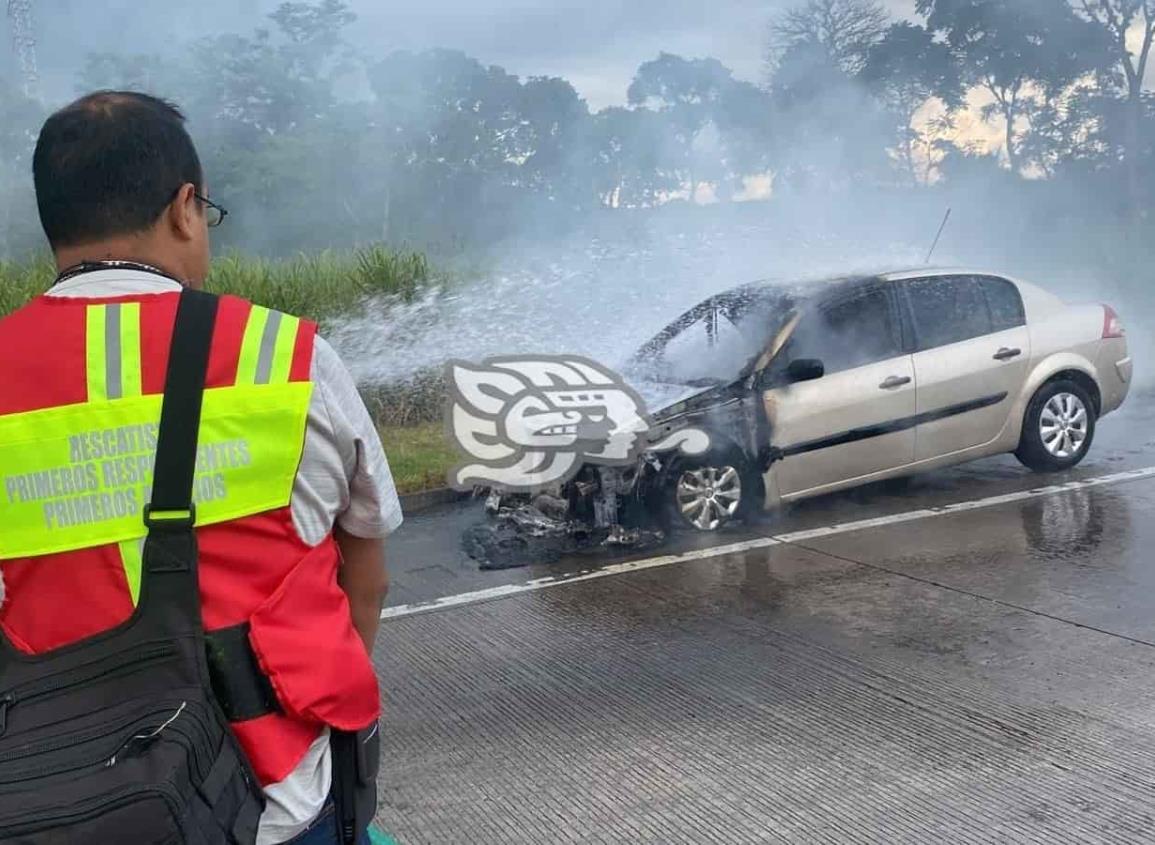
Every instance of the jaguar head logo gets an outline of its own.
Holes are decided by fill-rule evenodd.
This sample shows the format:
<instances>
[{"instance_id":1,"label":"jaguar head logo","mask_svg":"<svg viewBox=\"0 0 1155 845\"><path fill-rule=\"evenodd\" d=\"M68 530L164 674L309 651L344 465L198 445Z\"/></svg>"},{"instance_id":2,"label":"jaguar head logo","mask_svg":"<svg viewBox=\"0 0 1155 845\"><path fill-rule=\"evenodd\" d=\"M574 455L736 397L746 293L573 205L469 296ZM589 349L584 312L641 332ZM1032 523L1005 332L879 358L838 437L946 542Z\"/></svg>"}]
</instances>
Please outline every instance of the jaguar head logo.
<instances>
[{"instance_id":1,"label":"jaguar head logo","mask_svg":"<svg viewBox=\"0 0 1155 845\"><path fill-rule=\"evenodd\" d=\"M532 358L509 357L489 359L480 365L454 360L447 365L450 393L449 425L451 437L472 460L454 470L450 480L453 486L464 490L476 485L500 486L507 490L529 491L568 481L586 462L608 465L633 463L642 436L651 426L641 398L616 375L595 362L575 356L540 356Z\"/></svg>"}]
</instances>

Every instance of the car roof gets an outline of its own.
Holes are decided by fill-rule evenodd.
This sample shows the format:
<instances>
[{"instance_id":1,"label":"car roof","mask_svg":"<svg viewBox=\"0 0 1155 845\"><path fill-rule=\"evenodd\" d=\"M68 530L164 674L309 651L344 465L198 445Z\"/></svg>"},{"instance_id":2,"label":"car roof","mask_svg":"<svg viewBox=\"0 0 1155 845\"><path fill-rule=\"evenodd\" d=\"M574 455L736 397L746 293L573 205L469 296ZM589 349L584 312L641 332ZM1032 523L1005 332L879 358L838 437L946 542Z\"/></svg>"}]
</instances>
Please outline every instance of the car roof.
<instances>
[{"instance_id":1,"label":"car roof","mask_svg":"<svg viewBox=\"0 0 1155 845\"><path fill-rule=\"evenodd\" d=\"M706 302L724 302L725 298L732 297L736 300L746 297L774 293L788 296L800 307L820 307L869 284L881 285L922 278L981 277L999 279L1015 286L1019 291L1029 316L1036 317L1061 310L1065 305L1063 299L1041 287L1004 273L969 267L924 266L915 268L829 277L821 277L806 281L787 282L768 279L741 286L717 295Z\"/></svg>"},{"instance_id":2,"label":"car roof","mask_svg":"<svg viewBox=\"0 0 1155 845\"><path fill-rule=\"evenodd\" d=\"M992 272L988 270L969 267L921 267L917 268L897 270L879 274L878 278L887 281L899 281L918 278L933 277L968 276L984 276L1000 278L1010 280L1004 274Z\"/></svg>"},{"instance_id":3,"label":"car roof","mask_svg":"<svg viewBox=\"0 0 1155 845\"><path fill-rule=\"evenodd\" d=\"M930 277L981 276L1000 278L1022 287L1022 283L1003 274L981 269L962 267L941 267L925 266L916 268L891 270L874 273L864 273L816 278L791 282L767 279L739 286L718 295L722 297L767 291L781 291L802 300L812 300L819 297L836 296L841 290L850 290L864 284L878 284Z\"/></svg>"},{"instance_id":4,"label":"car roof","mask_svg":"<svg viewBox=\"0 0 1155 845\"><path fill-rule=\"evenodd\" d=\"M780 279L764 279L736 287L719 294L716 298L740 297L746 295L768 293L780 293L798 300L808 300L836 292L840 289L853 287L865 283L883 281L881 276L867 274L830 277L822 277L789 281Z\"/></svg>"}]
</instances>

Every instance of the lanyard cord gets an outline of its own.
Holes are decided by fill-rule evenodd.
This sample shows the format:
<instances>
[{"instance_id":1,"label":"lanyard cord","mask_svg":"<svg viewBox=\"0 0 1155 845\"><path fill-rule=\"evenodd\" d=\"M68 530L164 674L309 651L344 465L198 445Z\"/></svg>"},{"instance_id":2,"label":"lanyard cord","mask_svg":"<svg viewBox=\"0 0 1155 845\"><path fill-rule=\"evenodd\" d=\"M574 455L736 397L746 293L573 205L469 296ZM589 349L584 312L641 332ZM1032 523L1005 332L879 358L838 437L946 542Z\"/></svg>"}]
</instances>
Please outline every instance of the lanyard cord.
<instances>
[{"instance_id":1,"label":"lanyard cord","mask_svg":"<svg viewBox=\"0 0 1155 845\"><path fill-rule=\"evenodd\" d=\"M103 261L88 261L79 263L60 272L54 281L53 286L65 281L88 273L114 269L124 269L148 273L166 278L185 286L183 282L162 270L153 266L133 261L105 260Z\"/></svg>"}]
</instances>

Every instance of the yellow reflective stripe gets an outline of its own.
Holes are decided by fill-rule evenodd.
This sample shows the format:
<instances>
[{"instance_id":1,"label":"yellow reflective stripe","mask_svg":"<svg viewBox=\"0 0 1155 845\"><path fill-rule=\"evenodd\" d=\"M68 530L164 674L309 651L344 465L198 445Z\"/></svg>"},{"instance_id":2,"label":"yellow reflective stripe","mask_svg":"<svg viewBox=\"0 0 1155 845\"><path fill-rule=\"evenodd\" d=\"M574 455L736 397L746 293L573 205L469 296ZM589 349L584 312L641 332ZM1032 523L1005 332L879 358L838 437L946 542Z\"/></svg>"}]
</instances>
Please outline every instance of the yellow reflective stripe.
<instances>
[{"instance_id":1,"label":"yellow reflective stripe","mask_svg":"<svg viewBox=\"0 0 1155 845\"><path fill-rule=\"evenodd\" d=\"M260 356L262 340L267 322L272 312L268 309L253 305L244 332L238 366L238 371L236 383L238 386L255 384Z\"/></svg>"},{"instance_id":2,"label":"yellow reflective stripe","mask_svg":"<svg viewBox=\"0 0 1155 845\"><path fill-rule=\"evenodd\" d=\"M123 568L131 597L132 604L135 608L138 603L141 583L143 560L143 548L144 538L123 541L119 545Z\"/></svg>"},{"instance_id":3,"label":"yellow reflective stripe","mask_svg":"<svg viewBox=\"0 0 1155 845\"><path fill-rule=\"evenodd\" d=\"M122 396L130 398L142 395L140 303L125 303L120 305L120 347Z\"/></svg>"},{"instance_id":4,"label":"yellow reflective stripe","mask_svg":"<svg viewBox=\"0 0 1155 845\"><path fill-rule=\"evenodd\" d=\"M237 385L249 385L284 384L288 382L300 323L298 318L253 305L244 333L238 365Z\"/></svg>"},{"instance_id":5,"label":"yellow reflective stripe","mask_svg":"<svg viewBox=\"0 0 1155 845\"><path fill-rule=\"evenodd\" d=\"M124 303L119 306L119 359L121 395L127 399L142 396L141 354L140 341L140 303ZM122 566L130 594L133 607L137 607L141 584L143 540L132 539L119 544Z\"/></svg>"},{"instance_id":6,"label":"yellow reflective stripe","mask_svg":"<svg viewBox=\"0 0 1155 845\"><path fill-rule=\"evenodd\" d=\"M86 313L86 361L88 401L93 402L139 396L141 391L140 303L108 303L88 306Z\"/></svg>"},{"instance_id":7,"label":"yellow reflective stripe","mask_svg":"<svg viewBox=\"0 0 1155 845\"><path fill-rule=\"evenodd\" d=\"M89 402L107 400L106 359L106 339L105 335L106 319L106 305L88 305L86 315L86 350L87 396Z\"/></svg>"},{"instance_id":8,"label":"yellow reflective stripe","mask_svg":"<svg viewBox=\"0 0 1155 845\"><path fill-rule=\"evenodd\" d=\"M150 500L154 457L162 397L154 395L44 409L0 418L0 561L121 543L144 537L143 506ZM312 383L295 382L287 384L216 388L205 391L194 488L198 526L216 524L288 506L302 451Z\"/></svg>"},{"instance_id":9,"label":"yellow reflective stripe","mask_svg":"<svg viewBox=\"0 0 1155 845\"><path fill-rule=\"evenodd\" d=\"M300 320L286 315L281 319L274 345L267 383L272 384L288 384Z\"/></svg>"},{"instance_id":10,"label":"yellow reflective stripe","mask_svg":"<svg viewBox=\"0 0 1155 845\"><path fill-rule=\"evenodd\" d=\"M110 399L109 392L115 393L117 397L139 397L142 393L140 334L140 303L112 303L88 306L86 314L86 361L88 402L92 403ZM122 565L134 608L137 603L140 589L142 561L142 540L132 539L118 544ZM109 328L116 332L116 337L109 338Z\"/></svg>"}]
</instances>

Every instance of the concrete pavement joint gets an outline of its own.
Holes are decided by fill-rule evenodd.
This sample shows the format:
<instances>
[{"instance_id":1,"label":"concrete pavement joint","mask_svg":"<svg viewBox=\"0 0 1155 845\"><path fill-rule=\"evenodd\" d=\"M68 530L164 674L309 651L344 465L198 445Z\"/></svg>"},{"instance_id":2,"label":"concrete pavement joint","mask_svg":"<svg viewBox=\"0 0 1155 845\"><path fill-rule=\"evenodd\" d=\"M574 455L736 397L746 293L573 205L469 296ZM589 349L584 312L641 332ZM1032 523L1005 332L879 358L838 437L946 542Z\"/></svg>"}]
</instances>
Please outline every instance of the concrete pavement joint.
<instances>
[{"instance_id":1,"label":"concrete pavement joint","mask_svg":"<svg viewBox=\"0 0 1155 845\"><path fill-rule=\"evenodd\" d=\"M849 533L967 512L1000 505L1016 503L1071 492L1155 478L1155 466L1103 476L947 505L761 538L686 552L609 565L601 568L583 570L439 598L431 601L385 608L381 613L381 620L394 620L421 614L477 604L556 587L668 566L715 558L781 545L801 546L808 541ZM1047 617L1143 645L1155 645L1057 617ZM976 594L966 594L997 602L1012 608L1042 616L1046 614ZM883 567L845 559L849 562L890 572ZM925 583L948 589L956 589L926 581Z\"/></svg>"}]
</instances>

